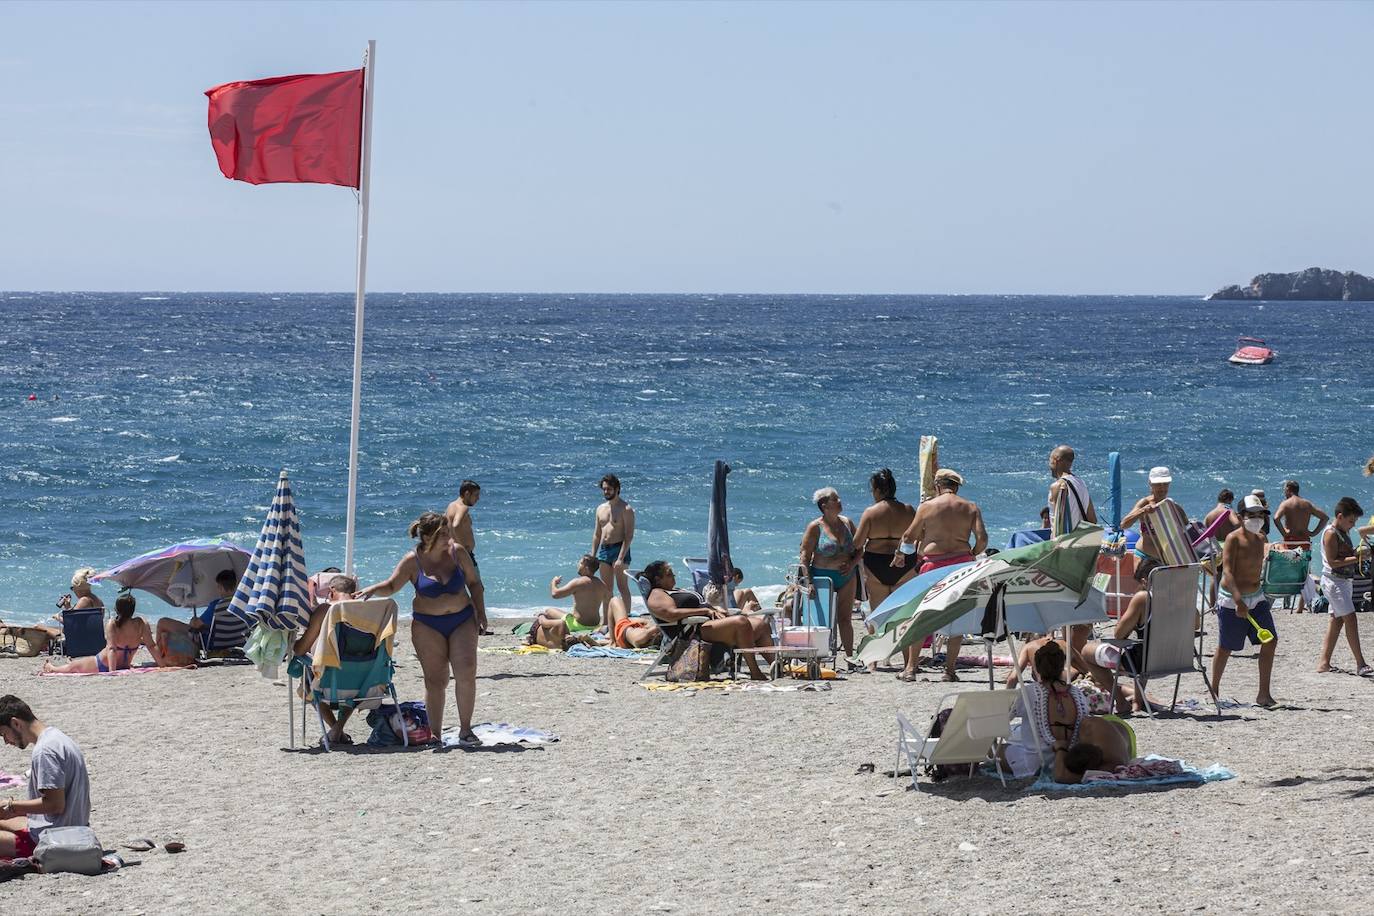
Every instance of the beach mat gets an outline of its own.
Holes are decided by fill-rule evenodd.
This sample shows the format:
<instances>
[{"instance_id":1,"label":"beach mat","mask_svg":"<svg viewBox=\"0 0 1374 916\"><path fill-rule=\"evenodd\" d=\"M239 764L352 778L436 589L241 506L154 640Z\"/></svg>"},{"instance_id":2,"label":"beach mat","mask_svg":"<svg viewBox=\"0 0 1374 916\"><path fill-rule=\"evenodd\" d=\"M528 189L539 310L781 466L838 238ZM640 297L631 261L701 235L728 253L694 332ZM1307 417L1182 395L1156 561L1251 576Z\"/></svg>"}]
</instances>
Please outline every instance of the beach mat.
<instances>
[{"instance_id":1,"label":"beach mat","mask_svg":"<svg viewBox=\"0 0 1374 916\"><path fill-rule=\"evenodd\" d=\"M37 676L42 677L106 677L195 670L196 666L172 667L160 667L156 665L145 665L131 668L112 671L100 672L45 672L41 670L37 672Z\"/></svg>"},{"instance_id":2,"label":"beach mat","mask_svg":"<svg viewBox=\"0 0 1374 916\"><path fill-rule=\"evenodd\" d=\"M1235 778L1236 774L1228 768L1216 763L1200 770L1181 759L1173 759L1155 755L1147 755L1139 760L1145 764L1158 763L1176 764L1179 771L1165 775L1155 775L1132 778L1101 779L1075 784L1056 783L1048 772L1043 771L1028 790L1043 792L1089 792L1099 790L1122 791L1126 792L1163 786L1196 785Z\"/></svg>"},{"instance_id":3,"label":"beach mat","mask_svg":"<svg viewBox=\"0 0 1374 916\"><path fill-rule=\"evenodd\" d=\"M560 741L559 735L531 728L502 723L483 723L474 726L472 730L484 747L500 747L504 746L537 747ZM442 740L445 747L459 746L459 730L456 726L446 730Z\"/></svg>"}]
</instances>

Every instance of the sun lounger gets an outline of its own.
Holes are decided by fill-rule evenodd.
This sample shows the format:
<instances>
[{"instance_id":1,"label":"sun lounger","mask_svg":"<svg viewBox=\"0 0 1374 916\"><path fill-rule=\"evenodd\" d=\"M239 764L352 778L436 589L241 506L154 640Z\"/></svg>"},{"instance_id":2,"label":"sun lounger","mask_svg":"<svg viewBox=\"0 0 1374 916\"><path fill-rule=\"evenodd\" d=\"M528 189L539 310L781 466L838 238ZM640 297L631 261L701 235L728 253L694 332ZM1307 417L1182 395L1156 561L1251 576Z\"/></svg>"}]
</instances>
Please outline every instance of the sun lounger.
<instances>
[{"instance_id":1,"label":"sun lounger","mask_svg":"<svg viewBox=\"0 0 1374 916\"><path fill-rule=\"evenodd\" d=\"M941 698L924 732L919 731L902 715L898 714L897 764L893 771L896 779L904 758L909 766L913 789L919 790L918 775L921 766L968 765L971 774L976 765L992 761L1002 784L1006 786L1006 776L997 751L999 744L1009 741L1012 708L1019 694L1017 690L970 690L947 694ZM937 737L931 736L937 718L948 701L952 701L952 708Z\"/></svg>"},{"instance_id":2,"label":"sun lounger","mask_svg":"<svg viewBox=\"0 0 1374 916\"><path fill-rule=\"evenodd\" d=\"M1156 567L1150 574L1147 587L1149 595L1143 639L1104 640L1123 650L1113 677L1112 695L1116 696L1117 681L1123 674L1131 679L1148 713L1154 717L1155 711L1145 694L1146 685L1151 678L1175 676L1175 688L1170 710L1176 708L1181 677L1185 674L1201 674L1215 707L1217 698L1201 660L1197 621L1200 565Z\"/></svg>"}]
</instances>

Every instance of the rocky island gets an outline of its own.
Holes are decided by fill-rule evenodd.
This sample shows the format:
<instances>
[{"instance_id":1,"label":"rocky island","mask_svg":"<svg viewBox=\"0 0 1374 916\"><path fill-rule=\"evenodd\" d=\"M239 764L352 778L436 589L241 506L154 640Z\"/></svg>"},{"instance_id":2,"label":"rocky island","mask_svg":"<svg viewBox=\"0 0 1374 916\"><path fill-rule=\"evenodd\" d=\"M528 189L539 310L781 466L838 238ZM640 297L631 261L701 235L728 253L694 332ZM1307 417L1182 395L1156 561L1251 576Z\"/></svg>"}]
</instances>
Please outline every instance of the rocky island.
<instances>
[{"instance_id":1,"label":"rocky island","mask_svg":"<svg viewBox=\"0 0 1374 916\"><path fill-rule=\"evenodd\" d=\"M1313 267L1302 271L1287 273L1266 273L1255 276L1248 286L1233 285L1225 287L1207 296L1206 301L1217 300L1369 301L1374 301L1374 279L1352 271L1341 272L1336 270Z\"/></svg>"}]
</instances>

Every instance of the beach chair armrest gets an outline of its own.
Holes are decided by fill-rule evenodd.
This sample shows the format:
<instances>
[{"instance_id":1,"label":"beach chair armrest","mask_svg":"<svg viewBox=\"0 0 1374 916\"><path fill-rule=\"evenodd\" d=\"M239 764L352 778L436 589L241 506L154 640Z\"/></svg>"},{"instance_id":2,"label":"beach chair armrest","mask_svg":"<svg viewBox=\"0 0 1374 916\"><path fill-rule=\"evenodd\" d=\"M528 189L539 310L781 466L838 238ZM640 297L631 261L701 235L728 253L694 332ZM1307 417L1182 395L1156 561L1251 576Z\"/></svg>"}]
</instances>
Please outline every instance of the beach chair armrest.
<instances>
[{"instance_id":1,"label":"beach chair armrest","mask_svg":"<svg viewBox=\"0 0 1374 916\"><path fill-rule=\"evenodd\" d=\"M694 627L709 621L711 618L706 616L694 615L689 617L681 618L677 624L688 627Z\"/></svg>"}]
</instances>

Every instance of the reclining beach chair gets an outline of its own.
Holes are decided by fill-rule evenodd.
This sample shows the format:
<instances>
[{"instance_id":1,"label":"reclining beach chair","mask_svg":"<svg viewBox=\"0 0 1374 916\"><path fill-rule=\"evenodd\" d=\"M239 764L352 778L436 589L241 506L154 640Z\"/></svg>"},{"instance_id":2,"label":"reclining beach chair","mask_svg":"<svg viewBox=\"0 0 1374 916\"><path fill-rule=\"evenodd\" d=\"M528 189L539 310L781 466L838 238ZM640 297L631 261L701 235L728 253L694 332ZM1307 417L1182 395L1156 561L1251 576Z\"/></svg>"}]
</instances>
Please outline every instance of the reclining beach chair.
<instances>
[{"instance_id":1,"label":"reclining beach chair","mask_svg":"<svg viewBox=\"0 0 1374 916\"><path fill-rule=\"evenodd\" d=\"M1018 690L972 690L947 694L940 699L924 732L919 731L901 714L897 715L898 727L897 759L893 779L898 777L903 758L908 762L913 789L919 790L918 775L921 765L968 765L970 776L977 764L992 761L1004 788L1006 784L1006 775L997 752L999 745L1010 740L1012 707L1020 694ZM931 737L934 725L948 700L954 703L939 736Z\"/></svg>"},{"instance_id":2,"label":"reclining beach chair","mask_svg":"<svg viewBox=\"0 0 1374 916\"><path fill-rule=\"evenodd\" d=\"M208 630L204 637L204 652L208 655L219 655L244 647L255 625L254 621L232 610L230 601L220 601L214 610Z\"/></svg>"},{"instance_id":3,"label":"reclining beach chair","mask_svg":"<svg viewBox=\"0 0 1374 916\"><path fill-rule=\"evenodd\" d=\"M1301 594L1309 576L1312 553L1310 545L1296 545L1291 547L1281 544L1274 544L1267 550L1264 561L1261 587L1266 596L1281 600L1284 608L1291 608L1294 598Z\"/></svg>"},{"instance_id":4,"label":"reclining beach chair","mask_svg":"<svg viewBox=\"0 0 1374 916\"><path fill-rule=\"evenodd\" d=\"M397 605L390 598L338 602L331 605L304 670L301 689L302 703L315 706L321 729L321 739L326 751L330 750L327 727L319 710L323 704L334 710L376 708L388 700L399 709L399 703L394 687L394 640L397 618ZM409 741L403 733L403 745Z\"/></svg>"},{"instance_id":5,"label":"reclining beach chair","mask_svg":"<svg viewBox=\"0 0 1374 916\"><path fill-rule=\"evenodd\" d=\"M709 570L709 560L704 558L684 558L683 563L691 574L694 591L703 596L707 595L707 587L711 584ZM732 609L736 606L733 599L734 586L733 581L726 581L724 591L724 607Z\"/></svg>"},{"instance_id":6,"label":"reclining beach chair","mask_svg":"<svg viewBox=\"0 0 1374 916\"><path fill-rule=\"evenodd\" d=\"M1197 623L1200 565L1158 567L1151 572L1147 586L1149 594L1143 638L1103 640L1122 649L1122 654L1113 675L1112 696L1115 697L1118 680L1123 674L1132 680L1148 714L1153 717L1156 713L1145 694L1145 686L1151 678L1175 676L1175 687L1170 712L1176 707L1181 677L1185 674L1200 674L1219 713L1217 698L1201 659Z\"/></svg>"},{"instance_id":7,"label":"reclining beach chair","mask_svg":"<svg viewBox=\"0 0 1374 916\"><path fill-rule=\"evenodd\" d=\"M640 679L642 681L666 673L668 666L667 659L673 655L681 640L689 639L700 625L711 618L704 616L691 616L676 622L665 622L649 613L651 617L662 632L659 652ZM647 600L652 587L640 570L631 573L647 606Z\"/></svg>"},{"instance_id":8,"label":"reclining beach chair","mask_svg":"<svg viewBox=\"0 0 1374 916\"><path fill-rule=\"evenodd\" d=\"M106 646L104 626L105 608L64 609L61 614L63 634L61 642L61 654L73 658L98 655Z\"/></svg>"}]
</instances>

